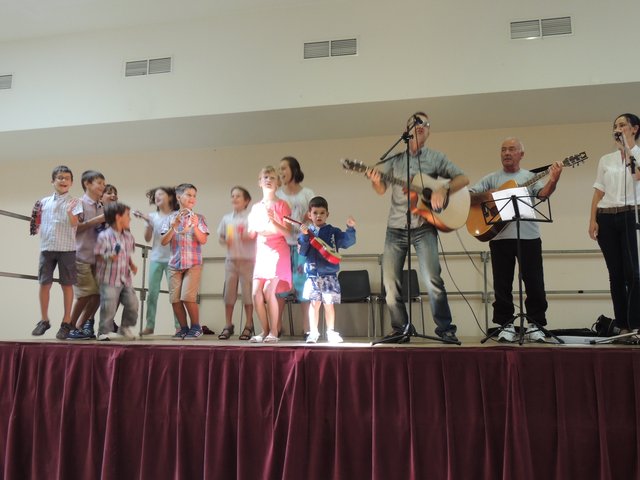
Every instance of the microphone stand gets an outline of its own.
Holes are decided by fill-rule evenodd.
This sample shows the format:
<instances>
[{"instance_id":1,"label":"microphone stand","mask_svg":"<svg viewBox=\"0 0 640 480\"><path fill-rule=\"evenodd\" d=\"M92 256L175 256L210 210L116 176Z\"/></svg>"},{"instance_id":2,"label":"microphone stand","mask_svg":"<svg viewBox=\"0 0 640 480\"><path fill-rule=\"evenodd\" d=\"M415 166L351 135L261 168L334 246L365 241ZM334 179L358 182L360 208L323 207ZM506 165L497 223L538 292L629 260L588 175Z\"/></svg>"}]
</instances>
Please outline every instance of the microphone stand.
<instances>
[{"instance_id":1,"label":"microphone stand","mask_svg":"<svg viewBox=\"0 0 640 480\"><path fill-rule=\"evenodd\" d=\"M407 297L406 299L408 310L407 324L402 332L387 338L381 339L372 343L374 345L381 343L406 343L410 341L410 337L416 337L448 343L456 343L460 346L461 342L452 342L441 337L429 336L417 333L412 320L411 295L411 198L408 191L407 196L406 225L407 245L407 268L408 272L407 277ZM401 141L405 141L406 163L406 183L407 187L411 185L410 162L410 150L409 143L410 139L415 137L410 133L413 129L415 135L415 127L423 123L420 118L414 115L414 121L405 131L401 136L380 158L376 165L385 163L393 158L387 156Z\"/></svg>"}]
</instances>

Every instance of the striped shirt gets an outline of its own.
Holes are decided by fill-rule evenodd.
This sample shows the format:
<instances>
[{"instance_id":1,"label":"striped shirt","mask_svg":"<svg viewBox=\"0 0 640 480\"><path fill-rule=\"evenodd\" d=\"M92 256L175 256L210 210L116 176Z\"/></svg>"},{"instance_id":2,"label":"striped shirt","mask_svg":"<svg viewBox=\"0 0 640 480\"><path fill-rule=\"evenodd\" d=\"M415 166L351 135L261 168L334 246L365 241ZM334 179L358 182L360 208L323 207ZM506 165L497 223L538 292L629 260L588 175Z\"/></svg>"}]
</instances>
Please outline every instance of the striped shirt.
<instances>
[{"instance_id":1,"label":"striped shirt","mask_svg":"<svg viewBox=\"0 0 640 480\"><path fill-rule=\"evenodd\" d=\"M70 202L76 199L68 193L61 195L56 193L41 200L41 221L40 230L41 242L40 251L65 252L76 251L75 239L77 227L72 226L67 213L67 209ZM72 211L73 215L77 215L81 214L83 210L82 204L79 200Z\"/></svg>"},{"instance_id":2,"label":"striped shirt","mask_svg":"<svg viewBox=\"0 0 640 480\"><path fill-rule=\"evenodd\" d=\"M98 235L94 251L96 260L96 276L98 283L113 286L132 286L132 276L130 266L130 260L135 248L135 239L129 230L118 232L109 227ZM113 260L112 256L117 253L117 257Z\"/></svg>"},{"instance_id":3,"label":"striped shirt","mask_svg":"<svg viewBox=\"0 0 640 480\"><path fill-rule=\"evenodd\" d=\"M185 270L202 263L201 245L195 236L194 232L195 228L208 235L209 231L204 216L198 214L198 225L190 229L187 228L190 217L182 217L180 225L176 228L176 232L171 239L170 243L171 249L171 257L168 264L169 268L176 270ZM175 211L166 218L162 228L163 235L171 229L172 223L179 211Z\"/></svg>"}]
</instances>

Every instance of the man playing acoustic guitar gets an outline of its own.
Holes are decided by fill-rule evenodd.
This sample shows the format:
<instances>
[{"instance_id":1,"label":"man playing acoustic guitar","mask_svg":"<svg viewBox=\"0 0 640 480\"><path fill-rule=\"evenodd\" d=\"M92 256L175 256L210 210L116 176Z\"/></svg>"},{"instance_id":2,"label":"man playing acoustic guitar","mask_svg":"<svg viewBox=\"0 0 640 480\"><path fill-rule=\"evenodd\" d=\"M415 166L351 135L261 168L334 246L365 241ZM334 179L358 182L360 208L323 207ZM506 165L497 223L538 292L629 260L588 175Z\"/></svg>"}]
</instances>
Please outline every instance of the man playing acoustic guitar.
<instances>
[{"instance_id":1,"label":"man playing acoustic guitar","mask_svg":"<svg viewBox=\"0 0 640 480\"><path fill-rule=\"evenodd\" d=\"M445 154L426 147L425 144L430 132L430 119L424 112L417 112L408 119L407 128L414 126L407 134L412 135L409 139L409 159L406 152L399 153L382 165L367 172L374 190L381 195L385 193L389 184L383 177L391 174L394 178L406 178L408 161L410 174L413 177L424 175L434 178L440 177L451 180L443 183L441 187L430 193L430 209L437 212L446 207L448 196L458 191L467 185L469 181L462 171L447 158ZM408 314L400 289L403 268L409 249L407 230L407 191L399 184L395 182L391 184L392 190L391 204L387 225L383 256L383 283L393 331L385 337L388 343L390 338L397 343L409 342L410 337L404 334L408 321ZM429 222L429 215L421 215L415 210L411 211L410 240L416 251L420 272L428 291L432 315L436 324L435 333L446 342L457 343L456 327L453 323L444 283L441 277L441 269L438 256L438 240L436 228Z\"/></svg>"},{"instance_id":2,"label":"man playing acoustic guitar","mask_svg":"<svg viewBox=\"0 0 640 480\"><path fill-rule=\"evenodd\" d=\"M513 342L517 339L513 321L515 311L513 302L512 289L517 253L517 227L515 221L501 225L501 231L489 242L491 257L495 298L493 305L493 322L501 325L503 329L498 336L498 341ZM537 222L521 222L520 229L522 263L519 267L521 271L526 291L525 307L528 318L534 323L543 327L547 324L546 316L547 304L544 283L540 233ZM520 168L520 162L524 154L524 147L517 138L508 138L503 141L501 148L502 169L487 175L470 188L472 206L493 200L492 193L505 183L512 180L521 185L534 176L532 172ZM554 191L562 171L563 162L556 162L549 168L549 180L543 187L539 181L529 187L530 194L541 199L549 197ZM529 324L526 333L526 340L533 342L545 342L545 334L533 324Z\"/></svg>"}]
</instances>

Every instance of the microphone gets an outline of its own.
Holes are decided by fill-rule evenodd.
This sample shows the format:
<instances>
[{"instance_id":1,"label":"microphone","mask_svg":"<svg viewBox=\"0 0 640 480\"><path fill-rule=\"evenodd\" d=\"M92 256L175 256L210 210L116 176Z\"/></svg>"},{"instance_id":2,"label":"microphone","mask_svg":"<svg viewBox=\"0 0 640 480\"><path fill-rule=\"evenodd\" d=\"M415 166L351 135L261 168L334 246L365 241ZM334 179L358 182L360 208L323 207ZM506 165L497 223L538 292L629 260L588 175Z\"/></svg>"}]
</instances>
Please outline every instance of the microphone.
<instances>
[{"instance_id":1,"label":"microphone","mask_svg":"<svg viewBox=\"0 0 640 480\"><path fill-rule=\"evenodd\" d=\"M416 125L423 125L424 123L424 122L419 116L415 115L413 115L413 119L414 119Z\"/></svg>"},{"instance_id":2,"label":"microphone","mask_svg":"<svg viewBox=\"0 0 640 480\"><path fill-rule=\"evenodd\" d=\"M614 132L613 135L615 140L617 141L621 141L622 133L623 132Z\"/></svg>"}]
</instances>

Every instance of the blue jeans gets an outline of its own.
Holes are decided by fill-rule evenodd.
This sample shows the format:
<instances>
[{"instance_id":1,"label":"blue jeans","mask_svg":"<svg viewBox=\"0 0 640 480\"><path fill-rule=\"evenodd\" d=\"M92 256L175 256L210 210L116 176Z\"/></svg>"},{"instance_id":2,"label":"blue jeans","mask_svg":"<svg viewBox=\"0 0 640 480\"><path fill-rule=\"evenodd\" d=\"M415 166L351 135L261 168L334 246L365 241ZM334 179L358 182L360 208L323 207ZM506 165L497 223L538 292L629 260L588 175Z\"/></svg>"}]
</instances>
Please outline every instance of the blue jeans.
<instances>
[{"instance_id":1,"label":"blue jeans","mask_svg":"<svg viewBox=\"0 0 640 480\"><path fill-rule=\"evenodd\" d=\"M138 311L138 299L133 287L119 286L112 286L105 284L100 284L100 299L101 297L99 328L99 334L105 334L113 331L115 314L119 304L122 304L123 310L121 324L122 327L131 327L135 325L137 321Z\"/></svg>"},{"instance_id":2,"label":"blue jeans","mask_svg":"<svg viewBox=\"0 0 640 480\"><path fill-rule=\"evenodd\" d=\"M163 275L164 275L169 286L169 281L168 262L161 262L151 261L149 265L149 270L148 293L147 300L146 323L146 328L153 330L155 329L155 324L157 308L157 304ZM174 320L175 328L180 328L180 327L178 322L174 315Z\"/></svg>"},{"instance_id":3,"label":"blue jeans","mask_svg":"<svg viewBox=\"0 0 640 480\"><path fill-rule=\"evenodd\" d=\"M456 327L453 323L444 283L441 277L441 269L438 256L438 239L436 229L428 224L411 230L411 244L414 248L418 259L418 270L422 277L428 293L432 315L436 326L435 333L440 336L447 332L456 332ZM383 274L383 284L386 294L386 301L390 314L392 329L397 330L403 330L408 321L408 316L405 301L401 296L401 290L402 274L406 257L408 253L407 231L403 229L387 228L382 262Z\"/></svg>"}]
</instances>

